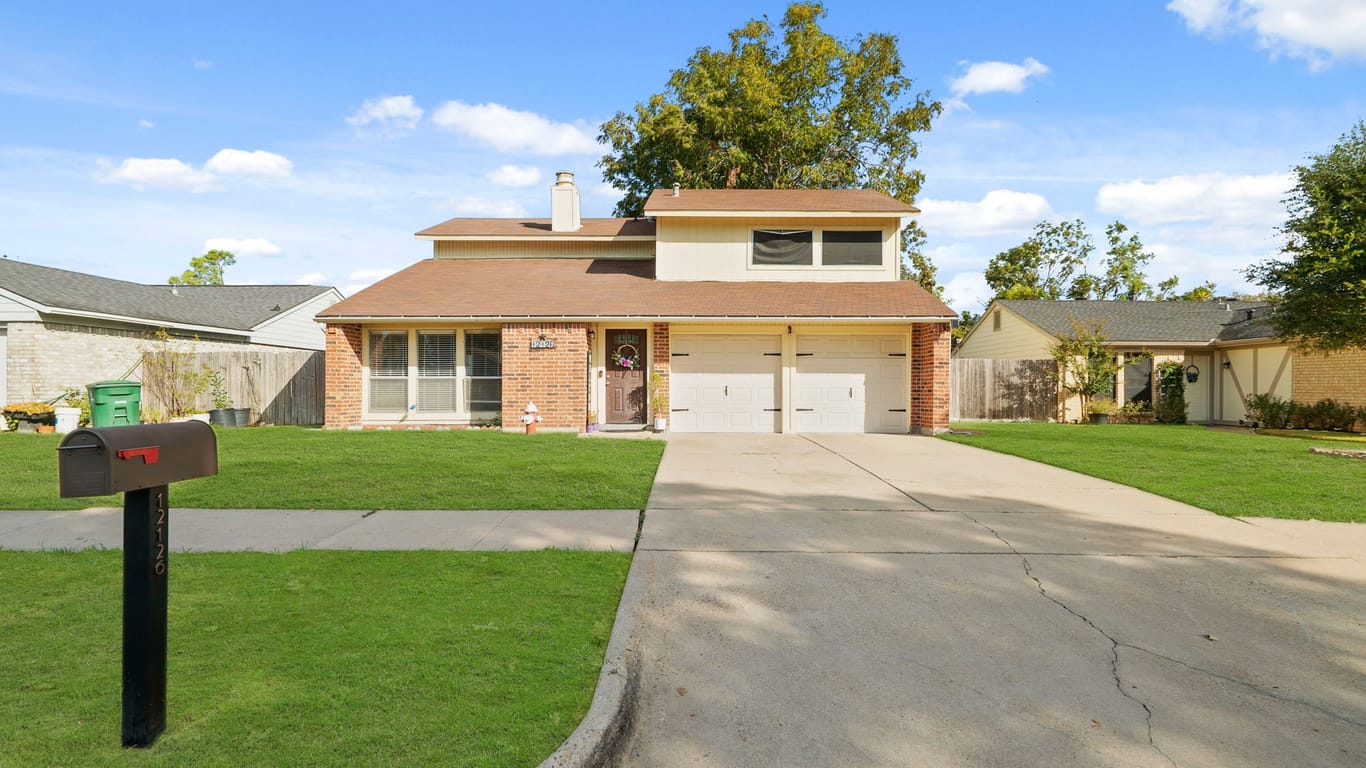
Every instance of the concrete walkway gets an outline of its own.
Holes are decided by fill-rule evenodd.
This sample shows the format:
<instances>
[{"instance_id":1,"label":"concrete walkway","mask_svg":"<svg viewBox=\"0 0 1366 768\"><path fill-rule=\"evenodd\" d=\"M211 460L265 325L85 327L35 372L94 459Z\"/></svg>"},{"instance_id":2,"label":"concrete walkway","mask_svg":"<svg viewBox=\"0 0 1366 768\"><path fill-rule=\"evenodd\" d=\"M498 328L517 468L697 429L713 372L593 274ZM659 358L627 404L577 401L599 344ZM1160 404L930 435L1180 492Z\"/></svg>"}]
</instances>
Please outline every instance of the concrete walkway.
<instances>
[{"instance_id":1,"label":"concrete walkway","mask_svg":"<svg viewBox=\"0 0 1366 768\"><path fill-rule=\"evenodd\" d=\"M635 766L1350 766L1366 766L1366 526L1220 517L1123 486L943 441L903 436L675 436L669 442L648 509L632 577L642 596L635 615L642 679L636 736L623 764Z\"/></svg>"},{"instance_id":2,"label":"concrete walkway","mask_svg":"<svg viewBox=\"0 0 1366 768\"><path fill-rule=\"evenodd\" d=\"M635 543L640 512L634 510L520 511L207 510L171 508L169 522L169 538L171 551L255 551L278 552L300 549L408 550L425 549L464 550L537 550L549 547L572 549L630 551ZM93 508L73 512L0 511L0 549L23 550L105 548L122 548L122 508Z\"/></svg>"}]
</instances>

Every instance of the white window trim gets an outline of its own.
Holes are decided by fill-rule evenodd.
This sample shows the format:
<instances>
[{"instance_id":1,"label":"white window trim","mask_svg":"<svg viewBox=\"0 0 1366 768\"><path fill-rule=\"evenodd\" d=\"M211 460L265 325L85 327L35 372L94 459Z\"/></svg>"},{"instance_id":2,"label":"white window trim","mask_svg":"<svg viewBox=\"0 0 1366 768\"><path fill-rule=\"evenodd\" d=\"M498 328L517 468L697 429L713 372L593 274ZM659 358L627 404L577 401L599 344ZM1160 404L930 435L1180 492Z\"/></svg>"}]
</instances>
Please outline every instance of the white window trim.
<instances>
[{"instance_id":1,"label":"white window trim","mask_svg":"<svg viewBox=\"0 0 1366 768\"><path fill-rule=\"evenodd\" d=\"M402 326L376 325L365 327L362 336L362 371L361 418L363 423L384 424L397 424L402 422L467 424L472 420L471 413L465 405L469 383L465 362L466 345L465 340L467 331L501 333L501 326L478 325L474 326ZM456 336L456 409L452 411L417 411L419 379L418 352L418 332L454 332ZM371 387L370 360L371 334L375 332L396 332L406 332L408 341L407 404L403 412L375 412L370 410L370 391Z\"/></svg>"},{"instance_id":2,"label":"white window trim","mask_svg":"<svg viewBox=\"0 0 1366 768\"><path fill-rule=\"evenodd\" d=\"M895 255L889 245L886 228L859 227L855 226L841 227L812 227L784 230L756 226L749 229L749 235L746 242L746 259L747 271L818 271L827 272L836 271L873 272L886 271L890 258ZM823 260L824 233L828 231L836 232L869 231L878 231L882 233L882 262L876 265L824 265ZM754 231L810 231L812 235L812 265L758 264L754 262Z\"/></svg>"}]
</instances>

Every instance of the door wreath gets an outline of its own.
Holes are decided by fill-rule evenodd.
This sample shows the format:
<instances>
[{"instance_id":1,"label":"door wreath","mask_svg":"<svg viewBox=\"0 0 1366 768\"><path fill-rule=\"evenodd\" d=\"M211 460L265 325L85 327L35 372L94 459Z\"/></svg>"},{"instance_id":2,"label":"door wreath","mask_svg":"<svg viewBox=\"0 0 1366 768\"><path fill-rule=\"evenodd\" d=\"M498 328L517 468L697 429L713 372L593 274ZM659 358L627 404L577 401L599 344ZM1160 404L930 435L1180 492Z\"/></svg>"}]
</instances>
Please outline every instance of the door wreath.
<instances>
[{"instance_id":1,"label":"door wreath","mask_svg":"<svg viewBox=\"0 0 1366 768\"><path fill-rule=\"evenodd\" d=\"M621 344L612 354L612 361L621 368L625 370L634 370L640 365L639 352L635 346L628 344Z\"/></svg>"}]
</instances>

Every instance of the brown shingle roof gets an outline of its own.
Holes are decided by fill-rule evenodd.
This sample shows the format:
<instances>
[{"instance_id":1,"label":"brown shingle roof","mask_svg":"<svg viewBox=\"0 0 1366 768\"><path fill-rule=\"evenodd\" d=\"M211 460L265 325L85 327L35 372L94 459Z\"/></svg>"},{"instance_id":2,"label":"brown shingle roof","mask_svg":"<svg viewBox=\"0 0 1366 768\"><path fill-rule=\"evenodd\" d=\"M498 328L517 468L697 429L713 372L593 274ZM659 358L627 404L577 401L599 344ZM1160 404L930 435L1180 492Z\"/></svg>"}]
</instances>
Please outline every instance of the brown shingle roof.
<instances>
[{"instance_id":1,"label":"brown shingle roof","mask_svg":"<svg viewBox=\"0 0 1366 768\"><path fill-rule=\"evenodd\" d=\"M782 282L656 281L651 260L538 259L520 260L463 260L429 259L416 264L321 312L318 319L341 318L696 318L954 318L954 312L914 282Z\"/></svg>"},{"instance_id":2,"label":"brown shingle roof","mask_svg":"<svg viewBox=\"0 0 1366 768\"><path fill-rule=\"evenodd\" d=\"M617 237L654 237L655 225L653 221L645 219L614 218L606 219L581 219L581 229L568 232L552 232L550 219L470 218L455 218L417 232L416 237L465 236L559 238L590 237L606 238Z\"/></svg>"},{"instance_id":3,"label":"brown shingle roof","mask_svg":"<svg viewBox=\"0 0 1366 768\"><path fill-rule=\"evenodd\" d=\"M749 212L772 211L808 213L881 213L900 215L919 213L918 209L880 192L862 189L686 189L681 189L678 197L674 197L672 189L655 190L646 202L644 209L647 215L653 216L673 212Z\"/></svg>"}]
</instances>

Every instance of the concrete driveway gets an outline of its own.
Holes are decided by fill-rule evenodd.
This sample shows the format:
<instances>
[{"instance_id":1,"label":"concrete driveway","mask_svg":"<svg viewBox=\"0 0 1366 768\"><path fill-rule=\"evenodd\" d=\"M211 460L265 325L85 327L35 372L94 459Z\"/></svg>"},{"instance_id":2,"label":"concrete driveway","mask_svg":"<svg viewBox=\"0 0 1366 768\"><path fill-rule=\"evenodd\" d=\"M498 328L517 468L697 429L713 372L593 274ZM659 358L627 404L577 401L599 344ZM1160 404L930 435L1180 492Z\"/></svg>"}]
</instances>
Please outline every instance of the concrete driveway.
<instances>
[{"instance_id":1,"label":"concrete driveway","mask_svg":"<svg viewBox=\"0 0 1366 768\"><path fill-rule=\"evenodd\" d=\"M1135 490L1025 461L936 440L903 436L671 436L646 514L632 579L642 578L644 595L636 616L643 682L636 739L624 763L637 766L1366 766L1366 526L1224 518Z\"/></svg>"}]
</instances>

